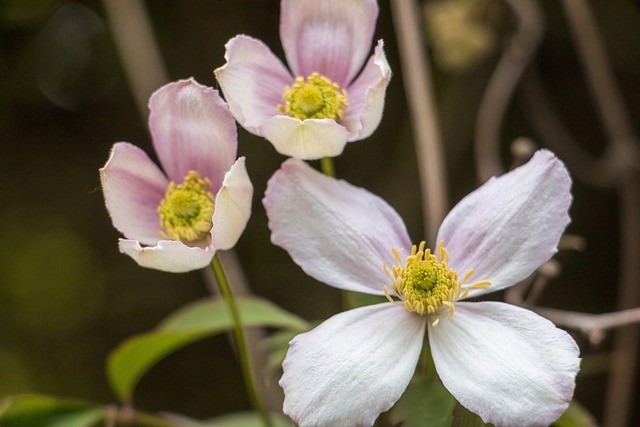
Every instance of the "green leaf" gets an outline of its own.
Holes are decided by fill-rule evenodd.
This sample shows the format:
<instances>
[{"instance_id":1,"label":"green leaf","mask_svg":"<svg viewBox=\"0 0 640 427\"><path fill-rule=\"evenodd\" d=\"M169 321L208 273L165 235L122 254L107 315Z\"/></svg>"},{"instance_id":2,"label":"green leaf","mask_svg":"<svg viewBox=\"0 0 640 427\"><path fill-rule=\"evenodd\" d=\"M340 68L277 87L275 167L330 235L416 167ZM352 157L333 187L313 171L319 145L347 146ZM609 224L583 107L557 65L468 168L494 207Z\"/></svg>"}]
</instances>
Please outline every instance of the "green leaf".
<instances>
[{"instance_id":1,"label":"green leaf","mask_svg":"<svg viewBox=\"0 0 640 427\"><path fill-rule=\"evenodd\" d=\"M581 404L574 400L565 412L553 425L556 427L595 427L598 425L594 416L584 408Z\"/></svg>"},{"instance_id":2,"label":"green leaf","mask_svg":"<svg viewBox=\"0 0 640 427\"><path fill-rule=\"evenodd\" d=\"M5 427L92 427L104 418L104 409L94 404L80 400L62 399L41 395L21 395L8 397L0 401L0 426Z\"/></svg>"},{"instance_id":3,"label":"green leaf","mask_svg":"<svg viewBox=\"0 0 640 427\"><path fill-rule=\"evenodd\" d=\"M185 417L174 418L177 426L182 427L263 427L264 425L260 416L257 412L240 412L242 413L237 413L225 415L206 421L198 421L189 419ZM289 419L281 415L271 414L270 418L273 427L290 427L294 425Z\"/></svg>"},{"instance_id":4,"label":"green leaf","mask_svg":"<svg viewBox=\"0 0 640 427\"><path fill-rule=\"evenodd\" d=\"M480 417L476 414L470 411L463 406L459 403L457 403L452 412L453 417L453 421L450 427L479 427L492 426L492 424L485 424Z\"/></svg>"},{"instance_id":5,"label":"green leaf","mask_svg":"<svg viewBox=\"0 0 640 427\"><path fill-rule=\"evenodd\" d=\"M405 391L400 399L395 405L390 414L390 419L394 425L401 423L403 427L446 427L450 426L452 419L452 411L456 403L456 401L442 384L431 382L412 382Z\"/></svg>"},{"instance_id":6,"label":"green leaf","mask_svg":"<svg viewBox=\"0 0 640 427\"><path fill-rule=\"evenodd\" d=\"M224 300L207 298L187 305L166 318L156 329L127 339L110 354L108 362L108 376L112 387L119 398L124 401L131 399L135 386L144 374L159 361L171 353L196 341L232 329L232 321ZM302 319L284 310L267 300L255 297L236 299L242 323L246 326L260 326L286 328L301 331L308 329L308 324Z\"/></svg>"}]
</instances>

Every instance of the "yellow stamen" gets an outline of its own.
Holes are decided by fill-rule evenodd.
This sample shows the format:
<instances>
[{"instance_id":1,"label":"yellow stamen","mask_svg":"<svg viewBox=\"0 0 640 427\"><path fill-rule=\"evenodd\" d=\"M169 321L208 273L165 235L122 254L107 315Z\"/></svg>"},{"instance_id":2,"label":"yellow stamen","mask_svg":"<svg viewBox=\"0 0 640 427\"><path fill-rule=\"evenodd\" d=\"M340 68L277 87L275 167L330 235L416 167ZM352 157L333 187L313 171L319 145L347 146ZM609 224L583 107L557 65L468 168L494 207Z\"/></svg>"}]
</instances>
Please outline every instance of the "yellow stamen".
<instances>
[{"instance_id":1,"label":"yellow stamen","mask_svg":"<svg viewBox=\"0 0 640 427\"><path fill-rule=\"evenodd\" d=\"M425 249L426 244L423 240L418 246L413 245L411 253L403 264L399 249L392 248L395 265L391 266L391 274L387 265L383 265L385 273L392 279L391 290L403 303L406 309L421 315L432 315L436 318L431 322L434 327L439 324L441 315L446 309L446 317L450 318L454 315L455 309L454 303L468 296L469 289L482 288L490 285L490 281L481 281L471 284L462 285L457 272L448 266L450 258L442 240L439 244L437 249L438 257L431 253L430 249ZM386 285L382 288L387 299L393 302ZM473 275L474 271L469 270L462 281L463 284Z\"/></svg>"},{"instance_id":2,"label":"yellow stamen","mask_svg":"<svg viewBox=\"0 0 640 427\"><path fill-rule=\"evenodd\" d=\"M181 241L186 243L199 241L209 235L212 225L212 218L215 207L215 198L211 191L211 183L208 178L202 179L196 171L189 171L183 183L179 185L172 181L169 186L157 210L160 218L160 223L164 231L159 231L163 237Z\"/></svg>"},{"instance_id":3,"label":"yellow stamen","mask_svg":"<svg viewBox=\"0 0 640 427\"><path fill-rule=\"evenodd\" d=\"M348 99L346 90L340 88L338 84L333 82L326 77L314 72L306 80L302 77L297 77L295 82L291 87L287 86L284 91L283 96L284 105L279 105L278 109L282 112L290 116L300 120L311 119L329 119L338 120L342 118L348 105Z\"/></svg>"}]
</instances>

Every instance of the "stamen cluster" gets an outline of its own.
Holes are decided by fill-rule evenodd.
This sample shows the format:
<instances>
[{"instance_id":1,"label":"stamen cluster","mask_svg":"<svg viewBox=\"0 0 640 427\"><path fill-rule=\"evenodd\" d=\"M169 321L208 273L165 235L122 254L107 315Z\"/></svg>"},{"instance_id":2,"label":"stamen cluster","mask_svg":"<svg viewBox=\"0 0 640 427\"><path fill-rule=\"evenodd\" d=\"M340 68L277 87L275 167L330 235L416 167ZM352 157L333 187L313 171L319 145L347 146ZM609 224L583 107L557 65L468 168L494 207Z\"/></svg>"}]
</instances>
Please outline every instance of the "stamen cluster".
<instances>
[{"instance_id":1,"label":"stamen cluster","mask_svg":"<svg viewBox=\"0 0 640 427\"><path fill-rule=\"evenodd\" d=\"M403 265L399 250L393 249L396 265L392 266L391 275L385 265L386 274L393 280L392 285L393 293L404 302L406 309L421 315L435 314L444 307L448 308L448 318L454 314L454 302L467 296L468 288L462 287L458 278L458 274L455 270L448 267L449 255L442 242L438 248L438 257L431 253L430 249L426 249L424 240L419 246L413 245L411 254ZM393 302L385 285L384 290L388 299ZM439 319L435 318L434 327L439 323Z\"/></svg>"},{"instance_id":2,"label":"stamen cluster","mask_svg":"<svg viewBox=\"0 0 640 427\"><path fill-rule=\"evenodd\" d=\"M290 116L300 120L311 119L330 119L337 120L343 118L345 109L348 107L348 99L346 90L340 88L338 84L325 77L314 71L306 80L302 77L297 77L295 82L291 87L287 86L284 91L283 96L284 105L278 105L280 111Z\"/></svg>"},{"instance_id":3,"label":"stamen cluster","mask_svg":"<svg viewBox=\"0 0 640 427\"><path fill-rule=\"evenodd\" d=\"M202 179L196 171L189 171L183 183L179 185L172 181L169 186L163 199L158 208L161 226L166 231L161 231L162 235L171 239L185 242L194 242L202 239L208 235L212 226L212 218L215 207L215 197L211 192L211 181L207 178Z\"/></svg>"}]
</instances>

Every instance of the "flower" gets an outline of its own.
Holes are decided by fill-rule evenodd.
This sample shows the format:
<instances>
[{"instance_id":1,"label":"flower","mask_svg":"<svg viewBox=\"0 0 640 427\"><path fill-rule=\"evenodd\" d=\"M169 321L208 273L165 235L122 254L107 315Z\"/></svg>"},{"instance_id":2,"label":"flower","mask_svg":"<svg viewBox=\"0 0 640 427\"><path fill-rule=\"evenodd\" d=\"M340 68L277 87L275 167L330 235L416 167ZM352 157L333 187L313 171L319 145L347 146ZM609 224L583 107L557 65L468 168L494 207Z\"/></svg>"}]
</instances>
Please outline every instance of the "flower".
<instances>
[{"instance_id":1,"label":"flower","mask_svg":"<svg viewBox=\"0 0 640 427\"><path fill-rule=\"evenodd\" d=\"M380 122L384 105L385 93L391 74L383 49L383 41L379 40L372 57L363 65L370 49L379 8L375 0L313 0L281 0L280 37L291 73L262 41L243 35L236 36L227 43L225 56L226 64L214 71L231 110L237 121L247 130L270 141L279 153L297 158L308 159L337 156L342 152L347 142L364 139L372 134Z\"/></svg>"},{"instance_id":2,"label":"flower","mask_svg":"<svg viewBox=\"0 0 640 427\"><path fill-rule=\"evenodd\" d=\"M210 263L216 251L232 248L242 233L250 216L253 188L246 171L244 156L236 160L237 146L237 128L229 109L216 91L189 79L164 85L149 98L149 125L154 147L164 172L139 148L127 142L114 143L108 162L100 171L106 206L114 226L127 238L118 240L120 251L130 256L141 266L172 272L184 272L204 267Z\"/></svg>"},{"instance_id":3,"label":"flower","mask_svg":"<svg viewBox=\"0 0 640 427\"><path fill-rule=\"evenodd\" d=\"M578 346L566 332L529 310L499 302L467 302L461 300L506 288L525 278L555 253L558 240L569 221L570 179L562 163L547 151L539 151L526 165L489 181L459 202L443 221L438 233L435 254L425 248L425 244L412 245L404 223L395 210L378 197L365 190L320 174L302 161L290 159L271 177L264 200L274 244L283 247L307 274L331 286L345 290L385 295L392 301L353 309L333 316L314 329L293 338L283 365L284 373L280 381L285 393L284 412L301 426L371 426L380 413L389 409L401 396L414 373L426 328L433 359L442 383L461 404L495 426L538 426L551 424L566 410L573 394L579 363Z\"/></svg>"}]
</instances>

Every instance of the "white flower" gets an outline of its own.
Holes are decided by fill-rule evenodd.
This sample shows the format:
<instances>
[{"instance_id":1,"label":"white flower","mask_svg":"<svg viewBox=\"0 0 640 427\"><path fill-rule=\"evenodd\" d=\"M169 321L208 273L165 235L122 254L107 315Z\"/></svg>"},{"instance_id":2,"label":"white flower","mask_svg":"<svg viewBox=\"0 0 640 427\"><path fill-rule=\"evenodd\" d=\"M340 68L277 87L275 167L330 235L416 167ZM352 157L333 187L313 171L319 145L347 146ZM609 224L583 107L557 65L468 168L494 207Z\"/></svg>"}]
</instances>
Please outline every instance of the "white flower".
<instances>
[{"instance_id":1,"label":"white flower","mask_svg":"<svg viewBox=\"0 0 640 427\"><path fill-rule=\"evenodd\" d=\"M199 84L193 78L169 83L158 90L149 99L149 125L154 147L164 171L155 164L143 150L127 142L114 143L109 159L100 172L106 205L114 225L126 238L119 241L120 251L130 256L141 266L171 272L184 272L205 267L210 263L216 251L233 247L242 233L250 216L253 188L246 171L244 157L237 159L237 131L235 122L227 106L215 90Z\"/></svg>"},{"instance_id":2,"label":"white flower","mask_svg":"<svg viewBox=\"0 0 640 427\"><path fill-rule=\"evenodd\" d=\"M437 237L438 248L433 255L421 246L413 247L401 217L385 201L367 191L320 174L301 161L290 158L270 180L264 201L274 244L282 246L308 275L339 289L382 295L402 300L358 308L335 315L316 328L293 339L283 365L284 374L280 381L285 393L284 412L302 426L371 426L380 413L389 409L400 398L415 371L426 327L435 367L444 385L461 404L496 426L542 426L550 424L564 412L572 398L580 359L578 347L570 336L545 319L528 310L500 302L467 302L462 299L506 288L529 276L535 269L552 256L569 219L571 181L563 164L547 151L540 151L525 165L488 182L459 202L444 220Z\"/></svg>"},{"instance_id":3,"label":"white flower","mask_svg":"<svg viewBox=\"0 0 640 427\"><path fill-rule=\"evenodd\" d=\"M280 37L289 68L285 66L263 42L245 35L237 35L226 44L226 64L215 70L215 75L237 121L247 130L270 141L279 153L301 159L315 159L340 155L348 142L364 139L372 134L381 120L387 86L391 77L391 72L384 53L382 39L377 43L374 53L368 59L378 13L377 0L281 0Z\"/></svg>"}]
</instances>

